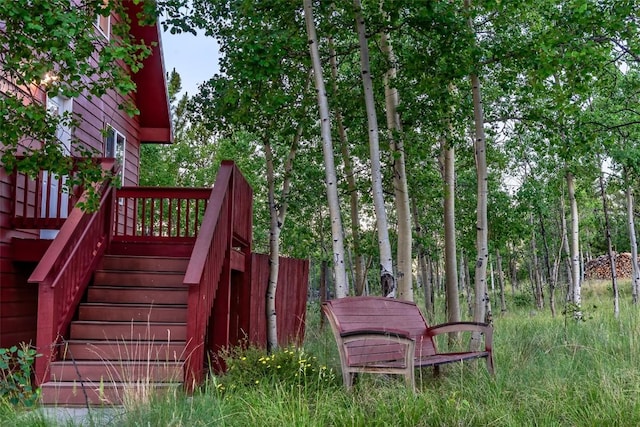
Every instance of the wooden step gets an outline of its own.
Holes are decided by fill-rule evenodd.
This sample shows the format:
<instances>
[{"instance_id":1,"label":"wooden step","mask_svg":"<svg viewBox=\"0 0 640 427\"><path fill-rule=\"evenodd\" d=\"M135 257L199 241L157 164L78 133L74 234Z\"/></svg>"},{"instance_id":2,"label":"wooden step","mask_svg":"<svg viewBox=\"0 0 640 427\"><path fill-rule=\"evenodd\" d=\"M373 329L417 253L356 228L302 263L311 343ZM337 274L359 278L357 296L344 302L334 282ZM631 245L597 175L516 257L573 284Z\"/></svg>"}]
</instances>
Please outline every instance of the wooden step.
<instances>
[{"instance_id":1,"label":"wooden step","mask_svg":"<svg viewBox=\"0 0 640 427\"><path fill-rule=\"evenodd\" d=\"M183 362L127 361L114 361L109 360L105 361L60 361L54 362L50 365L51 381L75 381L110 382L134 382L148 379L152 382L176 382L183 381Z\"/></svg>"},{"instance_id":2,"label":"wooden step","mask_svg":"<svg viewBox=\"0 0 640 427\"><path fill-rule=\"evenodd\" d=\"M60 350L59 360L50 365L51 380L41 386L41 402L45 405L73 406L78 405L116 405L126 401L144 401L151 393L172 391L182 386L184 379L184 362L186 358L186 333L188 288L183 285L184 272L189 259L121 256L106 256L88 288L85 300L79 306L76 320L72 321L66 346Z\"/></svg>"},{"instance_id":3,"label":"wooden step","mask_svg":"<svg viewBox=\"0 0 640 427\"><path fill-rule=\"evenodd\" d=\"M134 241L127 241L123 240L119 237L115 237L112 241L109 247L109 254L114 255L141 256L153 256L165 257L168 253L175 257L191 257L196 238L171 239L171 241L156 241L152 242Z\"/></svg>"},{"instance_id":4,"label":"wooden step","mask_svg":"<svg viewBox=\"0 0 640 427\"><path fill-rule=\"evenodd\" d=\"M183 341L186 339L186 323L180 323L156 322L152 323L142 322L113 322L91 321L73 321L70 330L70 337L74 340L112 340L117 341L121 340L132 341L170 341L174 340Z\"/></svg>"},{"instance_id":5,"label":"wooden step","mask_svg":"<svg viewBox=\"0 0 640 427\"><path fill-rule=\"evenodd\" d=\"M166 306L166 305L161 306L133 304L118 304L96 303L82 303L79 308L78 316L79 320L112 321L123 321L127 322L134 321L161 322L187 322L187 305Z\"/></svg>"},{"instance_id":6,"label":"wooden step","mask_svg":"<svg viewBox=\"0 0 640 427\"><path fill-rule=\"evenodd\" d=\"M41 385L41 394L39 403L43 405L70 406L86 406L87 404L95 406L108 406L119 405L127 402L143 404L148 403L151 396L170 392L175 393L182 387L182 383L157 383L145 381L127 383L99 382L86 381L80 382L69 381L71 382L48 382Z\"/></svg>"},{"instance_id":7,"label":"wooden step","mask_svg":"<svg viewBox=\"0 0 640 427\"><path fill-rule=\"evenodd\" d=\"M189 262L189 258L156 257L142 256L109 255L105 255L102 261L100 269L105 270L143 271L166 272L185 272Z\"/></svg>"},{"instance_id":8,"label":"wooden step","mask_svg":"<svg viewBox=\"0 0 640 427\"><path fill-rule=\"evenodd\" d=\"M188 289L183 287L179 288L163 288L127 287L97 286L89 286L87 296L87 302L94 303L113 303L136 304L145 304L160 305L164 304L179 305L186 305L188 301Z\"/></svg>"},{"instance_id":9,"label":"wooden step","mask_svg":"<svg viewBox=\"0 0 640 427\"><path fill-rule=\"evenodd\" d=\"M61 357L66 360L90 360L103 361L116 360L120 361L129 360L177 361L184 361L186 357L185 350L186 341L176 341L158 340L154 341L128 340L107 341L97 340L71 340L67 342Z\"/></svg>"},{"instance_id":10,"label":"wooden step","mask_svg":"<svg viewBox=\"0 0 640 427\"><path fill-rule=\"evenodd\" d=\"M183 286L184 272L159 272L137 271L97 270L94 276L94 286L112 286L135 287L150 287L154 288L161 287L178 287Z\"/></svg>"}]
</instances>

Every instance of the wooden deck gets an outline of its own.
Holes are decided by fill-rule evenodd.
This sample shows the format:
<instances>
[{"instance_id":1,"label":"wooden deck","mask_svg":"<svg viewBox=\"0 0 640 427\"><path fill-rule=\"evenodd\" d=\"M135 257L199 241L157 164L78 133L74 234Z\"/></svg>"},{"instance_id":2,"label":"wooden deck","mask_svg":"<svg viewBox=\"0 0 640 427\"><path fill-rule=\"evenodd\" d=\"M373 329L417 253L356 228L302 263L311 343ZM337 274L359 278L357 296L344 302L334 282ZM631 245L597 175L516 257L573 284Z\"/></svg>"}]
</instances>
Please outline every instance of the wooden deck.
<instances>
[{"instance_id":1,"label":"wooden deck","mask_svg":"<svg viewBox=\"0 0 640 427\"><path fill-rule=\"evenodd\" d=\"M266 345L265 289L268 257L251 253L252 229L252 190L233 162L223 162L213 189L189 189L126 187L117 190L106 182L101 189L102 198L99 210L90 214L75 207L61 223L59 234L48 246L38 239L22 240L19 245L24 256L30 252L29 246L46 251L28 281L38 285L37 334L36 345L42 356L36 361L36 378L39 384L49 384L69 369L63 364L71 348L75 359L87 360L86 370L91 378L99 376L100 369L91 359L87 344L99 349L102 354L115 353L106 342L95 342L101 337L111 337L111 342L138 332L136 322L141 322L140 333L151 328L159 335L170 331L171 338L166 344L182 354L180 380L189 389L202 382L212 355L225 348L250 341L255 344ZM278 330L282 343L301 342L304 335L308 261L281 259ZM14 192L24 191L16 200L14 224L36 228L43 226L37 206L41 205L38 183L16 177ZM55 403L74 402L72 397L55 393ZM152 310L154 322L144 324L142 317ZM103 357L104 365L112 365L117 361ZM64 391L65 386L58 384L47 388ZM46 218L49 224L57 223L54 218ZM105 162L103 167L112 168L113 164ZM54 217L56 212L48 212L46 216ZM214 369L224 369L219 363Z\"/></svg>"}]
</instances>

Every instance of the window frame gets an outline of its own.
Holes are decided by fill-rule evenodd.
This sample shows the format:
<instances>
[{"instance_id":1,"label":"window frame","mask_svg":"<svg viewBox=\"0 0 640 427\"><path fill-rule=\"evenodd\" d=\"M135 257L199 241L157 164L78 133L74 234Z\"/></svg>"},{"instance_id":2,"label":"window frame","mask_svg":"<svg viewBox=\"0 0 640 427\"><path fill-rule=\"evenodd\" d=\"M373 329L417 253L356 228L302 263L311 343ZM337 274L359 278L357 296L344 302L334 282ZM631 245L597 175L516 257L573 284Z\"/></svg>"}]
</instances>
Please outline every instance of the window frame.
<instances>
[{"instance_id":1,"label":"window frame","mask_svg":"<svg viewBox=\"0 0 640 427\"><path fill-rule=\"evenodd\" d=\"M98 13L94 22L94 26L96 27L98 31L106 40L110 40L111 26L111 15L107 16L101 15L103 14ZM103 9L107 4L108 0L104 0L104 4Z\"/></svg>"},{"instance_id":2,"label":"window frame","mask_svg":"<svg viewBox=\"0 0 640 427\"><path fill-rule=\"evenodd\" d=\"M120 167L121 185L124 186L125 182L126 159L127 143L126 136L115 127L110 124L106 126L104 142L104 157L114 159L119 163ZM119 145L121 145L121 149L119 149Z\"/></svg>"}]
</instances>

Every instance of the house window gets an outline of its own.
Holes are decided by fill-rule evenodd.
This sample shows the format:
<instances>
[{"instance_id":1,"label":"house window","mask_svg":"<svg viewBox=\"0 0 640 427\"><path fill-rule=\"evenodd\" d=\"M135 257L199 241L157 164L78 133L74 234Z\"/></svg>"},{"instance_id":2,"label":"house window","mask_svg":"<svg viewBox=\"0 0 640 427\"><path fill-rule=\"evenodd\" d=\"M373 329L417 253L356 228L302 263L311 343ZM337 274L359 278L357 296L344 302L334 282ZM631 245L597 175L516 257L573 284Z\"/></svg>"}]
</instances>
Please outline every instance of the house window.
<instances>
[{"instance_id":1,"label":"house window","mask_svg":"<svg viewBox=\"0 0 640 427\"><path fill-rule=\"evenodd\" d=\"M110 16L105 16L99 13L96 17L95 25L101 34L108 40L110 36ZM108 0L104 0L104 4L103 8L106 8Z\"/></svg>"},{"instance_id":2,"label":"house window","mask_svg":"<svg viewBox=\"0 0 640 427\"><path fill-rule=\"evenodd\" d=\"M63 189L67 184L67 175L59 176L45 169L42 174L42 187L40 205L40 217L45 218L67 218L71 207L69 205L69 193ZM59 95L46 97L46 106L48 114L59 117L72 111L72 99L71 99ZM68 123L59 123L56 132L56 137L65 156L69 156L71 152L71 129ZM58 235L58 230L50 229L40 229L40 239L53 239Z\"/></svg>"},{"instance_id":3,"label":"house window","mask_svg":"<svg viewBox=\"0 0 640 427\"><path fill-rule=\"evenodd\" d=\"M72 112L72 99L58 95L56 96L47 96L46 102L47 112L52 115L59 117ZM66 121L63 123L59 123L56 133L56 136L62 146L65 155L71 155L71 128L68 122Z\"/></svg>"},{"instance_id":4,"label":"house window","mask_svg":"<svg viewBox=\"0 0 640 427\"><path fill-rule=\"evenodd\" d=\"M106 130L105 147L105 157L110 158L116 158L120 166L120 172L122 186L124 183L125 156L126 152L126 139L124 135L109 125Z\"/></svg>"}]
</instances>

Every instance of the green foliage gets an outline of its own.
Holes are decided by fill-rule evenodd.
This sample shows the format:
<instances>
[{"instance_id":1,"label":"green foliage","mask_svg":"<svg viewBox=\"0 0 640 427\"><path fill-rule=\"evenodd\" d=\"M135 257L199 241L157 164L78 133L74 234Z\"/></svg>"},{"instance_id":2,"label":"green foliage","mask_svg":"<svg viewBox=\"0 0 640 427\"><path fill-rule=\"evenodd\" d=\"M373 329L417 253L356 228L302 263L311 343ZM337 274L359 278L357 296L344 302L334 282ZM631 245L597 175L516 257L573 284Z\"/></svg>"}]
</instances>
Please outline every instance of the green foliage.
<instances>
[{"instance_id":1,"label":"green foliage","mask_svg":"<svg viewBox=\"0 0 640 427\"><path fill-rule=\"evenodd\" d=\"M532 296L530 292L519 292L513 296L513 303L516 308L528 308L532 307L533 301L533 300Z\"/></svg>"},{"instance_id":2,"label":"green foliage","mask_svg":"<svg viewBox=\"0 0 640 427\"><path fill-rule=\"evenodd\" d=\"M39 390L34 390L31 380L35 358L39 356L34 348L25 343L21 343L20 346L13 346L9 348L0 348L0 405L5 401L13 405L18 405L30 407L35 404L39 396Z\"/></svg>"},{"instance_id":3,"label":"green foliage","mask_svg":"<svg viewBox=\"0 0 640 427\"><path fill-rule=\"evenodd\" d=\"M628 298L622 301L620 319L607 310L594 310L592 321L564 323L561 317L553 318L543 311L531 317L529 308L513 311L495 319L494 348L496 360L496 378L489 378L483 365L474 362L441 366L441 376L434 378L430 369L417 371L418 392L414 395L397 376L362 375L353 392L347 393L341 385L326 383L312 389L299 387L297 382L263 381L220 392L213 379L191 396L171 395L127 411L118 419L119 425L136 426L160 425L281 426L488 426L640 426L640 339L640 312L633 307ZM319 331L319 313L315 306L310 312L305 348L318 349L317 355L326 357L332 367L339 367L335 342L328 328ZM595 297L584 301L585 305L601 305L602 299ZM256 363L266 354L256 353L251 360ZM56 425L55 421L37 425Z\"/></svg>"},{"instance_id":4,"label":"green foliage","mask_svg":"<svg viewBox=\"0 0 640 427\"><path fill-rule=\"evenodd\" d=\"M100 97L112 91L119 95L120 107L132 116L138 111L128 95L136 89L129 72L141 69L142 60L150 54L150 47L134 40L130 33L130 25L124 3L116 0L85 0L80 5L66 0L37 0L21 2L2 0L0 4L0 20L3 28L0 34L0 45L4 47L0 55L0 89L3 95L0 99L0 140L3 144L1 161L6 171L13 171L14 166L33 177L41 170L49 170L58 175L67 175L72 166L64 158L71 156L81 157L96 156L95 152L81 144L73 135L83 117L68 114L49 114L44 102L45 96L61 95L68 98L75 98L79 96ZM85 162L80 165L78 182L87 189L104 178L97 163ZM107 16L116 13L120 18L111 20L111 38L106 38L96 30L95 23L98 15ZM69 128L72 136L70 153L62 150L57 133L61 127ZM96 195L90 191L86 209L94 208Z\"/></svg>"},{"instance_id":5,"label":"green foliage","mask_svg":"<svg viewBox=\"0 0 640 427\"><path fill-rule=\"evenodd\" d=\"M259 384L268 384L272 386L293 387L302 387L314 389L319 389L336 384L336 375L332 369L320 364L317 358L303 349L290 346L285 348L280 348L269 354L263 349L254 347L244 348L236 348L222 356L227 367L227 372L221 377L212 377L213 386L221 392L244 387L253 387Z\"/></svg>"},{"instance_id":6,"label":"green foliage","mask_svg":"<svg viewBox=\"0 0 640 427\"><path fill-rule=\"evenodd\" d=\"M598 168L597 156L609 157L614 181L620 181L625 169L629 187L638 187L638 139L637 95L640 82L636 52L640 42L634 2L567 1L475 2L466 10L463 2L419 2L402 0L382 3L363 1L363 13L369 33L372 75L378 110L384 112L382 76L390 65L380 51L380 32L389 33L396 54L398 75L392 84L399 89L410 195L415 205L414 228L421 227L421 239L415 238L414 251L425 250L438 263L442 247L442 204L441 145L456 147L456 211L457 247L473 257L475 252L477 192L475 157L469 136L472 107L469 73L477 73L482 79L488 145L489 225L490 251L498 250L513 257L521 275L526 276L534 235L539 266L548 284L553 266L562 254L562 219L561 200L566 199L565 172L575 172L580 220L580 241L585 253L595 254L605 248L601 209L591 189ZM186 105L189 126L176 125L176 141L182 128L191 142L164 157L165 162L174 159L179 165L156 170L155 182L181 175L180 185L205 182L217 165L213 158L227 157L244 163L243 172L254 175L256 247L266 252L269 220L263 148L268 142L274 151L276 190L285 175L282 170L295 130L302 124L304 131L296 157L281 244L282 254L331 260L325 197L323 193L323 162L319 154L319 130L312 105L316 94L305 89L309 62L299 3L288 0L202 0L189 7L179 0L163 0L157 6L167 11L165 24L175 32L203 32L217 40L224 55L220 75L213 76ZM367 129L362 99L357 41L353 27L353 6L350 2L313 2L333 119L341 116L360 203L361 253L374 260L378 249L369 218L373 217L366 139ZM612 205L613 238L619 251L627 250L626 224L620 199ZM385 189L390 195L393 156L383 151ZM342 176L339 184L345 213L350 192ZM396 215L389 202L388 213L392 242ZM332 77L328 58L336 59L337 74ZM275 194L276 205L283 206L285 201ZM344 215L345 230L349 230L349 215ZM558 278L566 277L562 261Z\"/></svg>"}]
</instances>

